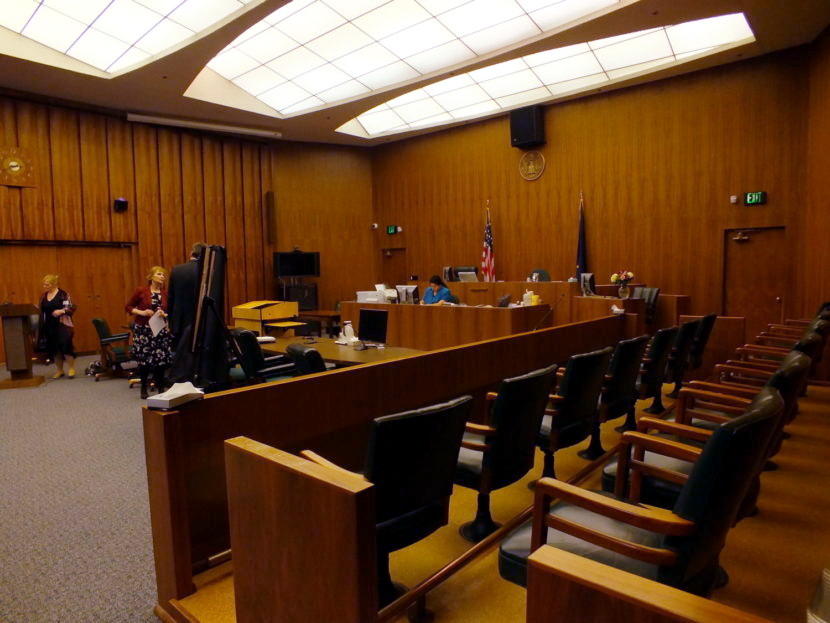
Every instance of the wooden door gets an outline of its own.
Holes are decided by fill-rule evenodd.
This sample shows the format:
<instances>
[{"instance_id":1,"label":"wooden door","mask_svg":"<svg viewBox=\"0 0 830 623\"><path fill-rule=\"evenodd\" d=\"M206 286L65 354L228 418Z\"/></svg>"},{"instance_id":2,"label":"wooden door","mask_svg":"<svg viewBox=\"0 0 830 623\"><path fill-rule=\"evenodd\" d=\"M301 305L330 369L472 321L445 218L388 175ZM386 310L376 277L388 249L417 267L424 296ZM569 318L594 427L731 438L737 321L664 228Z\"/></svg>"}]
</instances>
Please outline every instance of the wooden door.
<instances>
[{"instance_id":1,"label":"wooden door","mask_svg":"<svg viewBox=\"0 0 830 623\"><path fill-rule=\"evenodd\" d=\"M46 274L58 274L60 278L60 287L68 292L77 306L77 310L73 320L75 327L74 345L78 352L94 352L98 350L98 338L91 322L92 318L98 316L105 318L114 332L128 320L123 306L136 285L131 264L131 252L130 248L103 247L14 245L0 247L0 266L9 267L0 273L0 301L38 304L41 294L42 277ZM0 359L3 351L0 343Z\"/></svg>"},{"instance_id":2,"label":"wooden door","mask_svg":"<svg viewBox=\"0 0 830 623\"><path fill-rule=\"evenodd\" d=\"M751 342L768 323L783 321L785 299L792 288L789 257L785 227L770 228L726 230L724 252L723 316L742 316L746 318L745 340Z\"/></svg>"},{"instance_id":3,"label":"wooden door","mask_svg":"<svg viewBox=\"0 0 830 623\"><path fill-rule=\"evenodd\" d=\"M409 276L407 273L406 252L406 248L390 248L382 250L380 277L382 282L393 288L397 285L407 284L409 281Z\"/></svg>"}]
</instances>

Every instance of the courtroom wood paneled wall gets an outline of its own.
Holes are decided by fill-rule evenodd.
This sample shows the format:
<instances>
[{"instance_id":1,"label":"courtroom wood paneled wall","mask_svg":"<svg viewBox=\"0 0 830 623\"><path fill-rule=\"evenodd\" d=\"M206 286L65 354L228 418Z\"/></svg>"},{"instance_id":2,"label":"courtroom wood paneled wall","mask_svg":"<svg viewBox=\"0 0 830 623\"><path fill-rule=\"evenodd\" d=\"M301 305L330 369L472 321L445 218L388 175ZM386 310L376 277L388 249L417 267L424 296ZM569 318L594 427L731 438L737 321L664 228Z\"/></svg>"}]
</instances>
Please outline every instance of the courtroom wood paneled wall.
<instances>
[{"instance_id":1,"label":"courtroom wood paneled wall","mask_svg":"<svg viewBox=\"0 0 830 623\"><path fill-rule=\"evenodd\" d=\"M803 212L804 224L804 234L801 254L805 268L802 272L799 290L801 294L798 311L800 315L812 314L819 303L830 299L830 246L827 241L830 230L830 195L827 191L827 174L830 169L830 31L826 31L813 46L809 71L809 82L810 86L807 119L806 208Z\"/></svg>"},{"instance_id":2,"label":"courtroom wood paneled wall","mask_svg":"<svg viewBox=\"0 0 830 623\"><path fill-rule=\"evenodd\" d=\"M601 284L614 269L634 270L637 278L666 292L691 295L693 313L720 311L724 228L787 225L791 234L802 204L806 87L803 49L788 52L546 108L546 145L539 148L548 164L540 180L528 182L519 177L518 162L522 152L509 146L509 124L506 116L385 146L374 151L374 202L382 231L387 223L405 227L397 246L405 246L409 272L425 279L445 265L478 265L480 260L487 199L491 202L498 279L524 279L533 268L548 268L553 279L566 279L574 272L580 190L584 191L589 267ZM769 205L757 208L730 205L729 196L762 189L769 193Z\"/></svg>"},{"instance_id":3,"label":"courtroom wood paneled wall","mask_svg":"<svg viewBox=\"0 0 830 623\"><path fill-rule=\"evenodd\" d=\"M353 291L374 282L375 257L372 237L371 160L363 150L337 147L257 143L201 133L129 123L118 117L0 96L0 146L25 147L34 157L39 182L35 188L0 187L0 239L130 243L131 275L107 282L96 295L123 303L154 263L169 267L186 260L191 243L202 240L228 247L228 306L249 300L275 296L271 257L273 250L291 250L294 246L321 251L320 305L331 308L337 300L353 297ZM81 289L82 271L104 272L105 250L91 247L84 251L85 267L56 262L48 271L62 273L62 285L71 292ZM0 271L0 300L25 293L36 297L40 283L22 283L24 271ZM76 347L86 351L97 347L92 332L83 332ZM78 322L88 326L94 311L79 299ZM265 215L264 192L276 194L276 215ZM113 198L127 198L130 208L121 214L112 210ZM109 316L110 325L122 325L128 318ZM31 247L24 247L17 256L25 258ZM270 244L266 223L274 229Z\"/></svg>"}]
</instances>

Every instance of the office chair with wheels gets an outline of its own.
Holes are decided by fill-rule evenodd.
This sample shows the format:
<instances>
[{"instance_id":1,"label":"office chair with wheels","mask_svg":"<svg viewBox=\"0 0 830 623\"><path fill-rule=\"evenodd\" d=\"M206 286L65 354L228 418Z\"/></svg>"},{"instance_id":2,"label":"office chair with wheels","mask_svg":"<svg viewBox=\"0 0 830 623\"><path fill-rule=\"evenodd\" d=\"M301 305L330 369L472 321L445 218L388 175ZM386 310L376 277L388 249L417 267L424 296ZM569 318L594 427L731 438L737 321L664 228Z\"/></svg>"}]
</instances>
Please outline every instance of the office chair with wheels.
<instances>
[{"instance_id":1,"label":"office chair with wheels","mask_svg":"<svg viewBox=\"0 0 830 623\"><path fill-rule=\"evenodd\" d=\"M593 460L605 453L600 440L600 424L626 415L623 430L636 430L636 403L639 395L637 385L643 355L649 340L647 334L639 337L620 341L616 346L610 360L609 366L604 378L600 396L599 416L596 420L593 428L589 447L577 453L583 458Z\"/></svg>"},{"instance_id":2,"label":"office chair with wheels","mask_svg":"<svg viewBox=\"0 0 830 623\"><path fill-rule=\"evenodd\" d=\"M130 332L113 334L106 320L96 316L92 321L99 340L99 349L100 359L98 363L98 370L93 373L96 382L102 377L106 376L115 377L129 377L131 373L123 367L126 363L134 361L130 353L129 344Z\"/></svg>"},{"instance_id":3,"label":"office chair with wheels","mask_svg":"<svg viewBox=\"0 0 830 623\"><path fill-rule=\"evenodd\" d=\"M690 363L690 355L695 338L701 327L702 319L681 324L668 358L666 372L666 381L676 383L673 391L668 394L669 397L676 398Z\"/></svg>"},{"instance_id":4,"label":"office chair with wheels","mask_svg":"<svg viewBox=\"0 0 830 623\"><path fill-rule=\"evenodd\" d=\"M665 410L662 400L662 389L666 372L667 361L678 332L678 327L671 327L658 330L650 341L641 368L639 383L640 398L653 398L653 402L645 411L656 414L660 414Z\"/></svg>"},{"instance_id":5,"label":"office chair with wheels","mask_svg":"<svg viewBox=\"0 0 830 623\"><path fill-rule=\"evenodd\" d=\"M365 467L361 475L375 486L379 604L381 608L392 602L402 593L402 589L393 583L389 571L389 554L419 541L448 523L449 498L452 492L454 470L472 401L469 395L448 402L375 419L371 428ZM307 451L302 453L305 458L336 469L342 469L312 452Z\"/></svg>"},{"instance_id":6,"label":"office chair with wheels","mask_svg":"<svg viewBox=\"0 0 830 623\"><path fill-rule=\"evenodd\" d=\"M503 541L499 554L499 571L504 579L526 586L527 557L541 545L547 544L692 593L706 596L719 584L726 583L727 577L719 565L719 555L752 481L763 462L768 442L777 425L784 402L776 390L766 390L764 397L754 402L743 415L725 423L713 432L703 448L683 444L635 432L624 432L620 456L620 477L627 481L630 468L632 482L630 500L589 491L550 478L538 481L533 520L519 528ZM640 505L635 484L642 474L638 462L629 460L633 452L640 452L644 449L694 461L694 465L683 485L672 511Z\"/></svg>"},{"instance_id":7,"label":"office chair with wheels","mask_svg":"<svg viewBox=\"0 0 830 623\"><path fill-rule=\"evenodd\" d=\"M544 453L544 463L542 477L556 477L554 463L554 454L557 450L572 446L586 439L591 435L598 418L598 404L603 381L613 349L608 347L597 351L572 356L567 362L564 373L557 383L556 394L551 396L552 409L546 410L537 438L537 445Z\"/></svg>"},{"instance_id":8,"label":"office chair with wheels","mask_svg":"<svg viewBox=\"0 0 830 623\"><path fill-rule=\"evenodd\" d=\"M480 541L499 527L493 520L490 513L490 492L505 487L522 478L533 466L536 439L555 378L556 364L521 376L503 380L497 393L488 394L488 416L486 425L470 423L459 454L455 477L455 484L478 491L476 516L474 520L461 526L460 533L466 539L473 542Z\"/></svg>"},{"instance_id":9,"label":"office chair with wheels","mask_svg":"<svg viewBox=\"0 0 830 623\"><path fill-rule=\"evenodd\" d=\"M263 354L255 333L246 329L235 328L230 330L231 337L236 343L241 357L238 362L239 368L231 368L231 379L236 382L246 382L261 383L281 377L285 378L291 376L294 370L294 364L286 357L282 355L271 356L266 358Z\"/></svg>"}]
</instances>

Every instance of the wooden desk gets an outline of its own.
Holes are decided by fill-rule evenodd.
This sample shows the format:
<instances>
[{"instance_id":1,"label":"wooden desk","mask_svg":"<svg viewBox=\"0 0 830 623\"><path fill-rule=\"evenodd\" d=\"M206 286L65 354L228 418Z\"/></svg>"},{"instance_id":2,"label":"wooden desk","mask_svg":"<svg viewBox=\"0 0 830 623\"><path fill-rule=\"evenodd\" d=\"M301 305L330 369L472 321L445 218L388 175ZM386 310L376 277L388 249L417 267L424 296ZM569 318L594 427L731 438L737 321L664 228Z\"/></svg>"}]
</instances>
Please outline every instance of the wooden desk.
<instances>
[{"instance_id":1,"label":"wooden desk","mask_svg":"<svg viewBox=\"0 0 830 623\"><path fill-rule=\"evenodd\" d=\"M653 330L679 325L679 320L681 315L689 314L691 307L691 296L685 295L659 294L656 305L656 314Z\"/></svg>"},{"instance_id":2,"label":"wooden desk","mask_svg":"<svg viewBox=\"0 0 830 623\"><path fill-rule=\"evenodd\" d=\"M320 353L324 360L340 364L351 365L384 361L421 354L425 351L415 349L396 347L387 347L382 349L374 348L359 351L350 346L336 344L334 338L315 338L313 343L301 337L291 337L287 338L279 338L273 343L261 344L262 350L272 353L286 353L288 345L295 343L307 344L315 348Z\"/></svg>"},{"instance_id":3,"label":"wooden desk","mask_svg":"<svg viewBox=\"0 0 830 623\"><path fill-rule=\"evenodd\" d=\"M551 326L550 309L548 305L508 308L437 305L419 305L345 302L341 304L341 314L344 321L350 320L359 336L359 309L377 309L389 311L386 344L399 347L432 350L465 344L520 333Z\"/></svg>"}]
</instances>

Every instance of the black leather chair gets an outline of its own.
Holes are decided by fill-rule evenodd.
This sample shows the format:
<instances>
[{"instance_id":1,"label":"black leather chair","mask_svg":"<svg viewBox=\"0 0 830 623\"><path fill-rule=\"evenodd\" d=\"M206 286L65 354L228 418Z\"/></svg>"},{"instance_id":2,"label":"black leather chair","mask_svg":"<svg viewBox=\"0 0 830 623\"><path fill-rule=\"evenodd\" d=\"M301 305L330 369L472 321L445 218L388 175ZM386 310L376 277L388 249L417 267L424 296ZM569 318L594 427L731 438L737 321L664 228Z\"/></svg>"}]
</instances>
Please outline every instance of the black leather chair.
<instances>
[{"instance_id":1,"label":"black leather chair","mask_svg":"<svg viewBox=\"0 0 830 623\"><path fill-rule=\"evenodd\" d=\"M668 358L666 372L666 382L675 382L675 388L668 395L669 397L676 398L690 363L690 354L695 337L700 329L701 325L701 320L696 320L681 324Z\"/></svg>"},{"instance_id":2,"label":"black leather chair","mask_svg":"<svg viewBox=\"0 0 830 623\"><path fill-rule=\"evenodd\" d=\"M658 297L660 292L660 288L637 286L632 290L632 298L639 299L643 299L645 303L645 313L644 320L647 325L653 324L656 320L657 304Z\"/></svg>"},{"instance_id":3,"label":"black leather chair","mask_svg":"<svg viewBox=\"0 0 830 623\"><path fill-rule=\"evenodd\" d=\"M678 327L670 327L656 331L649 343L641 367L639 383L640 398L653 398L653 403L644 410L650 413L660 414L665 410L662 400L662 390L669 355L678 332Z\"/></svg>"},{"instance_id":4,"label":"black leather chair","mask_svg":"<svg viewBox=\"0 0 830 623\"><path fill-rule=\"evenodd\" d=\"M650 338L645 335L638 337L620 341L614 349L602 387L599 406L599 415L592 432L589 448L579 452L580 457L590 460L598 459L605 451L601 445L600 434L600 424L623 416L627 419L622 426L623 430L636 430L636 403L639 396L637 385L643 355Z\"/></svg>"},{"instance_id":5,"label":"black leather chair","mask_svg":"<svg viewBox=\"0 0 830 623\"><path fill-rule=\"evenodd\" d=\"M521 479L533 466L536 439L555 378L556 365L524 375L503 380L497 393L488 393L488 416L486 425L468 423L466 436L459 454L455 478L455 483L478 491L476 518L460 527L460 533L468 540L474 542L480 541L499 527L493 520L490 513L490 492L507 486Z\"/></svg>"},{"instance_id":6,"label":"black leather chair","mask_svg":"<svg viewBox=\"0 0 830 623\"><path fill-rule=\"evenodd\" d=\"M717 314L709 314L704 316L700 320L700 324L691 346L689 354L689 370L697 370L703 365L703 356L709 340L717 318Z\"/></svg>"},{"instance_id":7,"label":"black leather chair","mask_svg":"<svg viewBox=\"0 0 830 623\"><path fill-rule=\"evenodd\" d=\"M311 346L299 343L291 343L286 349L286 353L289 359L293 362L294 368L294 376L302 376L315 373L324 372L329 369L319 352Z\"/></svg>"},{"instance_id":8,"label":"black leather chair","mask_svg":"<svg viewBox=\"0 0 830 623\"><path fill-rule=\"evenodd\" d=\"M592 492L552 479L543 479L538 482L533 520L519 528L501 544L499 556L499 569L503 578L526 586L527 557L544 543L696 594L707 595L725 575L719 565L719 555L745 495L763 460L767 444L777 425L783 405L780 395L774 389L764 389L765 395L742 415L724 424L714 431L702 449L634 432L624 432L621 457L630 456L631 448L646 447L653 452L666 452L696 460L672 511L644 506L635 498L629 504L613 496Z\"/></svg>"},{"instance_id":9,"label":"black leather chair","mask_svg":"<svg viewBox=\"0 0 830 623\"><path fill-rule=\"evenodd\" d=\"M402 589L394 585L390 576L388 560L389 554L419 541L448 523L448 510L457 458L472 400L469 395L448 402L379 418L372 423L363 477L375 486L379 604L381 608L389 604L401 594ZM311 452L301 453L308 459L338 470L342 469Z\"/></svg>"},{"instance_id":10,"label":"black leather chair","mask_svg":"<svg viewBox=\"0 0 830 623\"><path fill-rule=\"evenodd\" d=\"M655 430L674 439L680 438L686 444L702 446L714 430L726 422L740 415L756 401L765 399L765 388L778 391L783 401L783 409L777 427L770 440L766 458L774 456L781 447L781 436L788 412L796 408L799 389L806 378L810 365L809 357L801 353L793 352L761 389L735 392L734 388L710 382L695 382L682 390L675 408L675 421L658 420L651 418L643 418L640 423L639 431ZM672 508L677 499L682 485L677 482L644 474L642 478L640 500L645 503L666 508ZM693 463L676 458L645 452L644 456L637 458L654 469L689 475ZM618 486L616 479L617 462L613 460L603 467L602 487L605 491L614 492ZM760 487L760 478L756 477L748 496L742 516L750 514L755 505Z\"/></svg>"},{"instance_id":11,"label":"black leather chair","mask_svg":"<svg viewBox=\"0 0 830 623\"><path fill-rule=\"evenodd\" d=\"M529 280L533 281L533 274L537 275L536 281L541 282L547 282L551 281L549 272L545 269L532 269L528 275Z\"/></svg>"},{"instance_id":12,"label":"black leather chair","mask_svg":"<svg viewBox=\"0 0 830 623\"><path fill-rule=\"evenodd\" d=\"M555 477L554 454L557 450L576 445L590 436L597 422L600 392L613 349L608 347L597 351L572 356L567 362L564 373L559 380L556 394L551 396L552 408L546 411L537 439L537 444L544 454L543 477Z\"/></svg>"},{"instance_id":13,"label":"black leather chair","mask_svg":"<svg viewBox=\"0 0 830 623\"><path fill-rule=\"evenodd\" d=\"M231 379L238 382L243 381L259 383L281 377L290 377L294 372L295 365L286 357L282 355L270 356L266 358L263 354L255 333L246 329L235 328L230 331L232 338L236 343L240 356L238 362L244 376L241 376L231 373Z\"/></svg>"},{"instance_id":14,"label":"black leather chair","mask_svg":"<svg viewBox=\"0 0 830 623\"><path fill-rule=\"evenodd\" d=\"M127 376L131 374L122 366L133 360L129 347L129 331L113 335L106 320L96 316L92 321L99 340L99 350L100 358L97 371L95 371L94 376L96 382L103 376Z\"/></svg>"}]
</instances>

